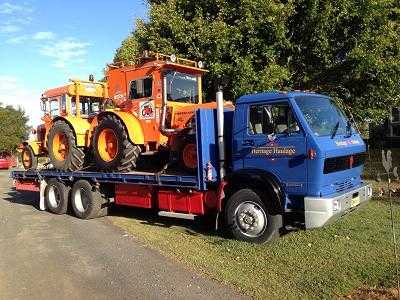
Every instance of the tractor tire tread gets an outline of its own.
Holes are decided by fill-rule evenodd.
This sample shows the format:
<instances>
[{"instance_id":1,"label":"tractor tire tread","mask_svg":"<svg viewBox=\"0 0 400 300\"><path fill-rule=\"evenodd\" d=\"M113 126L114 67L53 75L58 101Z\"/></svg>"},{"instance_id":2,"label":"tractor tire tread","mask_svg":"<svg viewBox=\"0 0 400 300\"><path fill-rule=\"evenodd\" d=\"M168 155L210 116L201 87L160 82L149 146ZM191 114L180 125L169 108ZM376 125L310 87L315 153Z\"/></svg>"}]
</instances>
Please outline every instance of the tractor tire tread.
<instances>
[{"instance_id":1,"label":"tractor tire tread","mask_svg":"<svg viewBox=\"0 0 400 300\"><path fill-rule=\"evenodd\" d=\"M100 126L102 122L109 121L114 123L117 131L121 133L122 149L120 149L122 156L119 160L119 165L113 168L109 167L100 167L100 169L107 171L127 172L132 170L136 168L136 163L139 157L141 152L141 148L137 145L134 144L130 141L124 125L118 118L112 115L106 115L102 120L99 125Z\"/></svg>"},{"instance_id":2,"label":"tractor tire tread","mask_svg":"<svg viewBox=\"0 0 400 300\"><path fill-rule=\"evenodd\" d=\"M52 137L52 132L58 130L62 130L67 137L69 142L69 147L70 147L69 151L71 154L66 159L67 161L62 165L56 166L51 154L50 156L50 160L56 168L68 171L74 171L82 169L84 162L85 155L82 149L78 148L76 144L76 139L73 131L69 125L65 122L60 120L55 122L49 132L49 137ZM51 150L51 142L50 138L49 138L47 147L49 150L50 155Z\"/></svg>"}]
</instances>

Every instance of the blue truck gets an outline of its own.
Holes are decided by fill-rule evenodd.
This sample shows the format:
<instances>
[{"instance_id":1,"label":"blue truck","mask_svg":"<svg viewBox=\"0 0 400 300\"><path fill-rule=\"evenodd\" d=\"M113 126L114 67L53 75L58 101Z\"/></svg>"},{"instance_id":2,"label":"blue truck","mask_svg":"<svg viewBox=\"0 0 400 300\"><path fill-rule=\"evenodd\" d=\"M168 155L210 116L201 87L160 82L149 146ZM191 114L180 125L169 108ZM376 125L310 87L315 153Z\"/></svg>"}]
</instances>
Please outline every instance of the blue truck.
<instances>
[{"instance_id":1,"label":"blue truck","mask_svg":"<svg viewBox=\"0 0 400 300\"><path fill-rule=\"evenodd\" d=\"M137 171L126 173L108 173L92 171L67 172L48 169L36 171L14 171L10 174L14 180L16 189L40 192L40 207L57 214L65 214L70 204L77 218L88 219L106 215L110 205L118 205L154 209L162 216L190 219L202 216L214 216L217 226L222 225L233 238L258 243L269 241L278 236L284 227L288 225L289 216L296 216L296 224L307 229L320 227L332 222L365 203L372 197L372 188L361 180L366 148L360 135L331 98L320 94L305 92L270 92L243 96L236 101L235 109L223 108L222 92L217 92L217 109L199 109L194 117L198 165L196 174L189 174L179 170L164 169L160 171Z\"/></svg>"}]
</instances>

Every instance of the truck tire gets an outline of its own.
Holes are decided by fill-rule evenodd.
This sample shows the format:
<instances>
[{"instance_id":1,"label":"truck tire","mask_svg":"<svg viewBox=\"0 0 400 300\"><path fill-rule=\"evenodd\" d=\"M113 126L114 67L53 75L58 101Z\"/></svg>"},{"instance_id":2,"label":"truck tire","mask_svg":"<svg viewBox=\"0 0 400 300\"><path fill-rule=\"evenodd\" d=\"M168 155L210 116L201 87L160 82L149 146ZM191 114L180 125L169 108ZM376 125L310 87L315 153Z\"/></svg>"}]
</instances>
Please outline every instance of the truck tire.
<instances>
[{"instance_id":1,"label":"truck tire","mask_svg":"<svg viewBox=\"0 0 400 300\"><path fill-rule=\"evenodd\" d=\"M73 186L71 192L71 205L74 212L75 216L81 219L90 219L99 217L107 215L108 210L107 201L98 191L94 191L91 185L88 181L84 180L78 180Z\"/></svg>"},{"instance_id":2,"label":"truck tire","mask_svg":"<svg viewBox=\"0 0 400 300\"><path fill-rule=\"evenodd\" d=\"M38 163L37 157L35 155L31 146L29 145L24 145L24 148L22 149L21 156L21 161L23 166L25 170L33 170L37 169Z\"/></svg>"},{"instance_id":3,"label":"truck tire","mask_svg":"<svg viewBox=\"0 0 400 300\"><path fill-rule=\"evenodd\" d=\"M55 214L64 214L67 212L69 195L70 188L65 185L61 182L55 179L50 179L47 183L44 193L46 208L51 212Z\"/></svg>"},{"instance_id":4,"label":"truck tire","mask_svg":"<svg viewBox=\"0 0 400 300\"><path fill-rule=\"evenodd\" d=\"M282 214L271 215L258 194L252 190L248 189L241 189L233 194L230 198L225 208L225 224L228 231L234 238L245 241L255 243L261 243L271 241L279 236L279 231L282 226Z\"/></svg>"},{"instance_id":5,"label":"truck tire","mask_svg":"<svg viewBox=\"0 0 400 300\"><path fill-rule=\"evenodd\" d=\"M51 128L48 135L48 141L47 146L49 154L50 161L54 167L54 168L62 170L70 171L74 171L82 169L84 162L84 158L85 156L83 150L77 147L76 143L76 139L73 131L69 125L63 121L56 121Z\"/></svg>"},{"instance_id":6,"label":"truck tire","mask_svg":"<svg viewBox=\"0 0 400 300\"><path fill-rule=\"evenodd\" d=\"M122 122L116 117L112 115L107 115L101 120L99 125L96 127L93 138L94 159L98 169L105 171L111 172L115 171L120 172L126 172L136 168L137 161L141 152L141 148L137 145L134 144L129 140L127 132Z\"/></svg>"}]
</instances>

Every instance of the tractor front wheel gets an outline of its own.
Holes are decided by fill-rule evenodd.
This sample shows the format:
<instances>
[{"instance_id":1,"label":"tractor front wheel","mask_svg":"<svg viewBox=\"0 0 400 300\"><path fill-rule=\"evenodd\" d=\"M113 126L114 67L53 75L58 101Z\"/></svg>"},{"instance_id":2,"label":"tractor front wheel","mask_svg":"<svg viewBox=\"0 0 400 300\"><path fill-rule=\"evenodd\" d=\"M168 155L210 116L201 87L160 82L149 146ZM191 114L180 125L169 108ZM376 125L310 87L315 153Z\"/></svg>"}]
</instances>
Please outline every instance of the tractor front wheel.
<instances>
[{"instance_id":1,"label":"tractor front wheel","mask_svg":"<svg viewBox=\"0 0 400 300\"><path fill-rule=\"evenodd\" d=\"M68 124L63 121L56 121L53 125L49 132L48 137L48 141L47 145L49 154L50 161L54 167L54 168L62 170L73 171L79 170L83 167L84 161L84 153L81 149L77 147L76 143L76 139L73 131Z\"/></svg>"},{"instance_id":2,"label":"tractor front wheel","mask_svg":"<svg viewBox=\"0 0 400 300\"><path fill-rule=\"evenodd\" d=\"M93 140L94 157L97 167L101 170L112 172L115 171L122 172L126 172L136 168L137 161L139 157L141 150L139 146L134 144L129 140L127 132L122 122L116 117L112 115L109 115L104 117L96 128L94 133Z\"/></svg>"},{"instance_id":3,"label":"tractor front wheel","mask_svg":"<svg viewBox=\"0 0 400 300\"><path fill-rule=\"evenodd\" d=\"M37 157L35 155L31 146L27 145L24 145L24 148L22 149L21 156L21 161L23 166L25 170L33 170L37 169L38 163Z\"/></svg>"}]
</instances>

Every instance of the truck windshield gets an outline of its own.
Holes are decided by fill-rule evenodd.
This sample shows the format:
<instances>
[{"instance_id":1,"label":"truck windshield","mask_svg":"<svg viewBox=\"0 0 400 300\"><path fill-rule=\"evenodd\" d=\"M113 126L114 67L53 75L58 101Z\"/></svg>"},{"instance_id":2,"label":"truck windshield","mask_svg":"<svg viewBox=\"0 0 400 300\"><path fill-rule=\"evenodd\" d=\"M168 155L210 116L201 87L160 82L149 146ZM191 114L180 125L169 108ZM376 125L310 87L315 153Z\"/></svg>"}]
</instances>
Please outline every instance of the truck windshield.
<instances>
[{"instance_id":1,"label":"truck windshield","mask_svg":"<svg viewBox=\"0 0 400 300\"><path fill-rule=\"evenodd\" d=\"M81 96L79 101L80 103L80 114L82 115L86 115L86 116L97 113L101 110L102 100L101 98L93 97ZM74 95L71 99L71 106L72 104L71 110L73 115L76 115L76 98Z\"/></svg>"},{"instance_id":2,"label":"truck windshield","mask_svg":"<svg viewBox=\"0 0 400 300\"><path fill-rule=\"evenodd\" d=\"M329 135L333 137L338 134L346 134L348 130L348 121L344 114L335 103L332 99L323 97L311 96L301 96L295 97L295 101L302 112L308 124L316 136L325 136Z\"/></svg>"},{"instance_id":3,"label":"truck windshield","mask_svg":"<svg viewBox=\"0 0 400 300\"><path fill-rule=\"evenodd\" d=\"M185 103L198 103L198 88L197 77L194 75L187 74L175 71L171 71L166 74L167 80L167 96L169 101L173 101Z\"/></svg>"},{"instance_id":4,"label":"truck windshield","mask_svg":"<svg viewBox=\"0 0 400 300\"><path fill-rule=\"evenodd\" d=\"M50 109L49 110L50 114L52 117L61 115L60 114L59 107L59 102L57 98L52 98L54 99L50 99L49 102L50 103L49 105Z\"/></svg>"}]
</instances>

